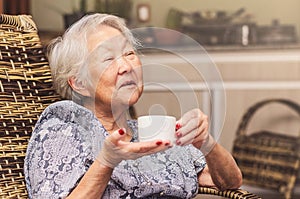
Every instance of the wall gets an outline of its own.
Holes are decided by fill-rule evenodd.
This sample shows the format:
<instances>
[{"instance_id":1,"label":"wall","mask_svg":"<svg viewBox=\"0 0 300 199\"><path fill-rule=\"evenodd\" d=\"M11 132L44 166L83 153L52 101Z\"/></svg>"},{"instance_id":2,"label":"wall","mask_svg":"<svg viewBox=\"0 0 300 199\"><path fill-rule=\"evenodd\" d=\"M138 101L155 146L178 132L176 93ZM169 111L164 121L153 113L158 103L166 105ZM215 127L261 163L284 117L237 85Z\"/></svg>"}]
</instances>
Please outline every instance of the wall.
<instances>
[{"instance_id":1,"label":"wall","mask_svg":"<svg viewBox=\"0 0 300 199\"><path fill-rule=\"evenodd\" d=\"M254 15L256 20L260 24L270 24L273 18L278 18L281 23L296 24L298 32L300 32L300 11L299 13L300 4L300 0L271 0L225 0L176 0L178 1L170 0L133 0L134 6L133 5L132 15L136 16L136 5L143 3L148 3L151 7L151 21L146 24L137 24L140 25L151 25L160 27L164 26L165 20L168 10L172 7L181 9L189 12L201 10L223 10L232 12L242 7L246 8L246 11ZM50 30L59 31L63 30L63 19L62 14L71 12L78 4L78 0L31 0L32 14L40 30ZM94 0L86 0L88 3L88 9L93 11Z\"/></svg>"},{"instance_id":2,"label":"wall","mask_svg":"<svg viewBox=\"0 0 300 199\"><path fill-rule=\"evenodd\" d=\"M214 101L215 105L215 112L205 111L208 107L201 106L205 96L202 95L206 88L193 91L198 99L199 105L205 113L211 115L211 127L215 121L223 121L222 108L225 108L226 112L224 124L217 122L215 130L221 129L221 131L211 131L212 134L220 138L218 140L227 150L231 151L233 146L233 142L236 136L236 132L244 114L249 107L265 99L283 98L288 99L300 104L300 50L283 49L281 50L263 50L249 51L211 52L209 55L216 65L223 79L226 97L225 104L218 100ZM179 74L188 79L188 82L192 83L196 81L201 82L199 74L203 69L201 59L198 59L199 63L195 60L199 67L199 71L195 70L195 65L189 65L182 59L173 55L158 53L149 53L142 56L142 62L147 63L144 69L145 78L146 82L161 83L169 89L162 93L161 89L153 90L147 89L149 85L145 84L145 90L139 102L135 105L138 116L159 111L175 116L179 119L182 114L191 108L195 108L195 104L192 101L195 97L188 95L189 87L185 91L180 85L168 88L163 82L174 83L174 75ZM282 105L276 104L271 104L260 109L256 112L248 126L246 134L266 130L287 135L297 136L299 131L299 117L296 112ZM159 73L149 73L156 68L149 64L157 64L166 70L159 70ZM180 57L185 58L189 57L193 52L180 53ZM213 103L212 96L208 102ZM182 85L187 85L184 81ZM190 104L194 107L188 107Z\"/></svg>"}]
</instances>

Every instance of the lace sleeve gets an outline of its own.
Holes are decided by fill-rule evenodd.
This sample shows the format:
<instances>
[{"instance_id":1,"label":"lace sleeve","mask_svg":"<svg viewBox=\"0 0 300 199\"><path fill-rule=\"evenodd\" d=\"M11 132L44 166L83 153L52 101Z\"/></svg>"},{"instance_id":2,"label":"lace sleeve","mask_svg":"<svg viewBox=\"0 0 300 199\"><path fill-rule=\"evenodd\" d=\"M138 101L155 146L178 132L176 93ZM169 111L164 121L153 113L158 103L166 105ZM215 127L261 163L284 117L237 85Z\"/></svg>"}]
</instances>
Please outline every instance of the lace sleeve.
<instances>
[{"instance_id":1,"label":"lace sleeve","mask_svg":"<svg viewBox=\"0 0 300 199\"><path fill-rule=\"evenodd\" d=\"M194 164L196 172L197 173L198 173L203 170L206 165L206 162L205 157L202 152L198 149L197 150L194 146L190 145L189 148L190 146L190 151Z\"/></svg>"},{"instance_id":2,"label":"lace sleeve","mask_svg":"<svg viewBox=\"0 0 300 199\"><path fill-rule=\"evenodd\" d=\"M32 198L65 198L78 182L87 170L91 163L92 157L89 157L91 153L89 147L81 136L81 132L86 130L73 123L67 123L57 119L50 119L40 127L43 128L36 128L38 132L34 132L29 144L25 161L24 171L26 177L27 187L29 194Z\"/></svg>"}]
</instances>

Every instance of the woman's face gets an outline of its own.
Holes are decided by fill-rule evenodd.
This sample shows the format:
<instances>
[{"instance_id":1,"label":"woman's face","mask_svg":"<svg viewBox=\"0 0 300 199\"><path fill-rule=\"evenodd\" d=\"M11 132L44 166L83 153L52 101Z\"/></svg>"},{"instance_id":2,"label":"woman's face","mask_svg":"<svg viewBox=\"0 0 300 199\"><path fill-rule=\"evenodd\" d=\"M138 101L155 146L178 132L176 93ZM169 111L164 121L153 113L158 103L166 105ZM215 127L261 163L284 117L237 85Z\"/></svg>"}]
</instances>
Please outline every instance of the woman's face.
<instances>
[{"instance_id":1,"label":"woman's face","mask_svg":"<svg viewBox=\"0 0 300 199\"><path fill-rule=\"evenodd\" d=\"M141 62L132 45L127 40L123 34L118 30L112 27L104 25L101 25L98 31L91 34L88 38L88 48L90 55L88 61L90 87L88 88L90 96L95 98L95 107L111 108L123 106L130 106L137 102L143 90Z\"/></svg>"}]
</instances>

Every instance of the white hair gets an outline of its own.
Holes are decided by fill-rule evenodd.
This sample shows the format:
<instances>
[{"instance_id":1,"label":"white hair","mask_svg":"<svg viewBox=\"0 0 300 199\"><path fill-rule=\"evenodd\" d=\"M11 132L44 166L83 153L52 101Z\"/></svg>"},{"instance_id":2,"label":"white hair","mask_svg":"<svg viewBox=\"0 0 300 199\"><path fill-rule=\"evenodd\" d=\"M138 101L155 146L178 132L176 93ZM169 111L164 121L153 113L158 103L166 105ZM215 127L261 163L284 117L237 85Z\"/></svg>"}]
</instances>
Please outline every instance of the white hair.
<instances>
[{"instance_id":1,"label":"white hair","mask_svg":"<svg viewBox=\"0 0 300 199\"><path fill-rule=\"evenodd\" d=\"M138 43L130 31L126 26L123 19L113 15L103 14L96 13L96 14L87 15L75 23L65 32L63 36L55 39L49 44L47 53L53 81L53 85L59 95L66 99L72 99L72 95L73 91L68 82L69 77L75 77L77 81L79 81L84 84L88 81L87 75L81 73L86 73L87 63L87 59L89 55L88 51L87 36L94 31L99 30L99 25L106 25L114 28L119 30L133 46L136 46Z\"/></svg>"}]
</instances>

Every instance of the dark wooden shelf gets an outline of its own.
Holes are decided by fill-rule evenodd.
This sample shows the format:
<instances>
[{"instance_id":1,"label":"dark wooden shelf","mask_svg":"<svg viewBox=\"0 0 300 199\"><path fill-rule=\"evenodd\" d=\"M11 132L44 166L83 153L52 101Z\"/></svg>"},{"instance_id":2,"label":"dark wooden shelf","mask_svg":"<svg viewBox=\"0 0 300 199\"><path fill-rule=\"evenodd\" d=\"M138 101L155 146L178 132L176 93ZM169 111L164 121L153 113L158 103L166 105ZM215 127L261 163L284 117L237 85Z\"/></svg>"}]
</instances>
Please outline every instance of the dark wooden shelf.
<instances>
[{"instance_id":1,"label":"dark wooden shelf","mask_svg":"<svg viewBox=\"0 0 300 199\"><path fill-rule=\"evenodd\" d=\"M42 44L43 46L47 46L50 42L52 40L63 34L63 32L47 31L39 31L38 33Z\"/></svg>"}]
</instances>

